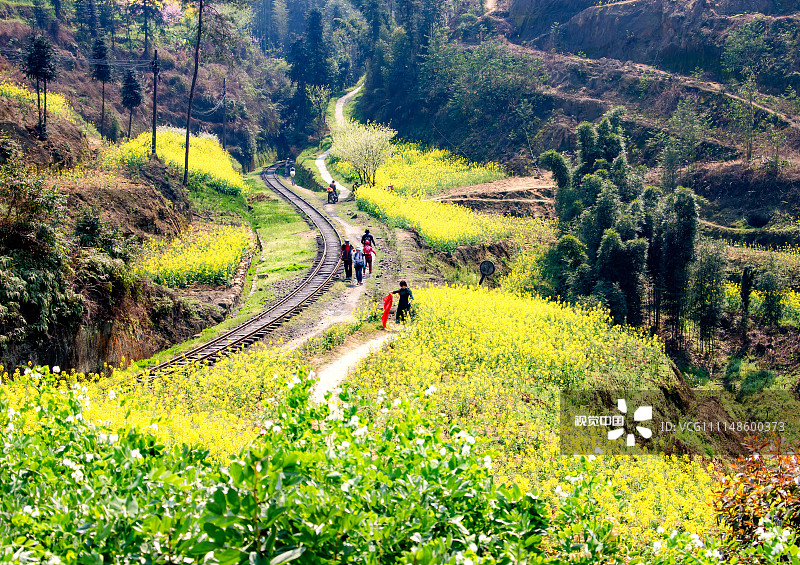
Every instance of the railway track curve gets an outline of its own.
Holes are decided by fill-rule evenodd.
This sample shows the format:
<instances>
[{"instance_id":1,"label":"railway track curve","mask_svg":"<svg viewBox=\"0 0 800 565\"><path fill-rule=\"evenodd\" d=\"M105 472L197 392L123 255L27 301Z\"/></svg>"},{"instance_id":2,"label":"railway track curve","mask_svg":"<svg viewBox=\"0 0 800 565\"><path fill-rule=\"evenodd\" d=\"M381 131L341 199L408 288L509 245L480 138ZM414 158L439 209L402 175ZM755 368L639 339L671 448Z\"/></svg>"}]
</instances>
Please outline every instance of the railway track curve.
<instances>
[{"instance_id":1,"label":"railway track curve","mask_svg":"<svg viewBox=\"0 0 800 565\"><path fill-rule=\"evenodd\" d=\"M163 375L190 364L212 364L224 355L248 346L261 340L287 320L308 307L320 295L333 284L334 278L340 267L340 252L341 238L330 220L307 201L282 185L276 176L277 164L262 171L262 177L269 188L293 205L303 216L311 227L318 229L320 233L317 237L317 253L313 267L293 291L254 317L208 342L169 360L148 369L147 371L151 377Z\"/></svg>"}]
</instances>

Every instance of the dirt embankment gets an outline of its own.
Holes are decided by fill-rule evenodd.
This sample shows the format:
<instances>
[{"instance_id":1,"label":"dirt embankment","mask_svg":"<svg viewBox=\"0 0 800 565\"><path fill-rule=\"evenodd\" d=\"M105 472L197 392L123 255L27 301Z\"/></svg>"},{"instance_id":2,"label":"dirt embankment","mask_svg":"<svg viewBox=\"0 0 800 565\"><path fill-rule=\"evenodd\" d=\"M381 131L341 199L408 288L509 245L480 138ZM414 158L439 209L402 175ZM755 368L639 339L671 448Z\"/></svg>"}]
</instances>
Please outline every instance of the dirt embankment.
<instances>
[{"instance_id":1,"label":"dirt embankment","mask_svg":"<svg viewBox=\"0 0 800 565\"><path fill-rule=\"evenodd\" d=\"M691 177L690 183L696 193L708 201L708 205L703 208L702 214L708 221L702 226L705 232L714 237L747 243L756 243L769 246L799 243L798 230L783 230L775 225L787 216L796 217L800 214L800 172L793 166L776 175L754 164L748 165L741 161L720 163L708 163L697 167Z\"/></svg>"},{"instance_id":2,"label":"dirt embankment","mask_svg":"<svg viewBox=\"0 0 800 565\"><path fill-rule=\"evenodd\" d=\"M719 71L722 45L729 30L754 15L777 18L793 16L800 7L798 1L762 0L691 0L677 2L673 0L624 0L600 4L592 0L543 1L512 0L509 16L517 26L517 31L512 37L516 40L528 42L548 51L552 49L583 53L594 58L604 57L646 63L656 62L665 68L687 73L698 67L706 70Z\"/></svg>"},{"instance_id":3,"label":"dirt embankment","mask_svg":"<svg viewBox=\"0 0 800 565\"><path fill-rule=\"evenodd\" d=\"M47 136L44 140L37 135L38 117L37 107L28 103L6 98L0 98L0 163L15 155L21 157L25 163L41 168L57 167L67 169L87 160L91 154L89 140L81 129L64 119L55 116L48 112L47 127Z\"/></svg>"},{"instance_id":4,"label":"dirt embankment","mask_svg":"<svg viewBox=\"0 0 800 565\"><path fill-rule=\"evenodd\" d=\"M545 171L542 177L511 177L494 182L452 189L436 195L433 199L443 202L462 205L480 213L499 214L520 217L551 218L554 214L553 200L554 192L554 184L550 173Z\"/></svg>"}]
</instances>

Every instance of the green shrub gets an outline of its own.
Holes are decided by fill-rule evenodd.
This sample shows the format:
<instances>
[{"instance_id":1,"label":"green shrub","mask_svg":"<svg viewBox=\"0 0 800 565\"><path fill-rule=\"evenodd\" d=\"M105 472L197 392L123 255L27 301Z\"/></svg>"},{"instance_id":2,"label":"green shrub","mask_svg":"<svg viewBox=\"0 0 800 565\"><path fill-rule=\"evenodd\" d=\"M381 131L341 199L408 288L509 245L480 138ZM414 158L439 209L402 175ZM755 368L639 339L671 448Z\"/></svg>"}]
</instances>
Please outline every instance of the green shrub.
<instances>
[{"instance_id":1,"label":"green shrub","mask_svg":"<svg viewBox=\"0 0 800 565\"><path fill-rule=\"evenodd\" d=\"M381 422L361 421L357 404L345 392L330 406L309 405L309 393L314 380L300 371L291 383L276 420L262 422L262 436L224 467L212 466L204 448L182 445L168 450L149 433L128 429L113 430L84 420L85 390L76 385L63 395L45 383L55 377L39 367L23 377L40 390L13 408L7 395L0 391L0 547L31 562L57 557L70 562L130 560L152 562L184 560L229 563L278 563L296 560L300 563L404 563L435 562L454 563L481 555L510 563L505 555L541 555L540 543L547 524L542 500L515 487L494 484L489 457L475 449L473 436L454 427L444 434L438 424L425 418L416 401L384 401Z\"/></svg>"}]
</instances>

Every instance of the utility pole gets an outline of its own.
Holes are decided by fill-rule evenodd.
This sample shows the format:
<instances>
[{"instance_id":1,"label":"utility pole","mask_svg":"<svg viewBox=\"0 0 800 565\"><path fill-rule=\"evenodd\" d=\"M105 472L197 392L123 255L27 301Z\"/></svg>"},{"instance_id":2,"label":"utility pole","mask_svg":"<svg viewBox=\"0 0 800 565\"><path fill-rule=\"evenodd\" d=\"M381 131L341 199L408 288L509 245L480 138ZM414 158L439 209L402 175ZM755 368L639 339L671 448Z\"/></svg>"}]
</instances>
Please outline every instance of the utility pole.
<instances>
[{"instance_id":1,"label":"utility pole","mask_svg":"<svg viewBox=\"0 0 800 565\"><path fill-rule=\"evenodd\" d=\"M159 73L159 62L157 48L154 51L154 58L152 62L153 80L153 101L152 124L152 155L156 156L156 138L157 116L157 85Z\"/></svg>"},{"instance_id":2,"label":"utility pole","mask_svg":"<svg viewBox=\"0 0 800 565\"><path fill-rule=\"evenodd\" d=\"M226 136L227 114L226 86L226 79L224 76L223 81L222 103L223 111L223 144L222 142L223 149L226 149Z\"/></svg>"}]
</instances>

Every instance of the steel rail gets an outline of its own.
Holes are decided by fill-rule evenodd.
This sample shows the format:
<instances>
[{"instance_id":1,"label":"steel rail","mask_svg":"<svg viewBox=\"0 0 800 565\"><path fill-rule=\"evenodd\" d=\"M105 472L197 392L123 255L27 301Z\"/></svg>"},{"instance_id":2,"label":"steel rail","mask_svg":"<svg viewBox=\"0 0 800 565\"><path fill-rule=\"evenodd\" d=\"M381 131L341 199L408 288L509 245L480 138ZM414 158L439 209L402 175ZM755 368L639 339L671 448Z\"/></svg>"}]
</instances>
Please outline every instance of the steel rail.
<instances>
[{"instance_id":1,"label":"steel rail","mask_svg":"<svg viewBox=\"0 0 800 565\"><path fill-rule=\"evenodd\" d=\"M173 372L181 367L192 364L212 364L225 354L246 347L263 338L287 320L307 307L323 292L333 284L333 278L341 266L340 252L341 238L330 220L306 200L287 188L276 178L275 173L279 165L275 164L261 172L263 180L277 194L292 204L302 214L309 225L318 229L320 233L317 237L317 256L313 267L294 290L262 312L249 320L211 340L174 358L147 369L146 373L152 378Z\"/></svg>"}]
</instances>

